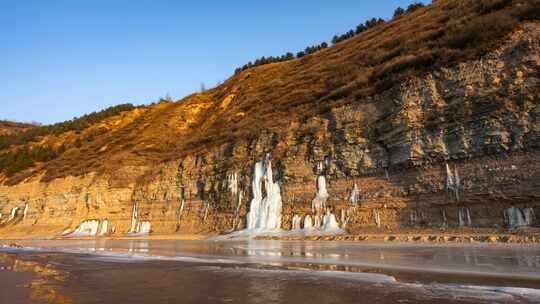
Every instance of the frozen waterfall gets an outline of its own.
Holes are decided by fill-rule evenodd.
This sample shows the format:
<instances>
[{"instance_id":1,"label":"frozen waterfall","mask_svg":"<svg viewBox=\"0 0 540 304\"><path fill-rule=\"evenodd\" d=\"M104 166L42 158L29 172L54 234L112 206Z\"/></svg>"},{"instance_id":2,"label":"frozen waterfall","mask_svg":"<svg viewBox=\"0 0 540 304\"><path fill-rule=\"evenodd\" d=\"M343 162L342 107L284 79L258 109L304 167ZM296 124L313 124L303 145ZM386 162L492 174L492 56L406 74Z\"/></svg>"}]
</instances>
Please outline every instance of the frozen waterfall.
<instances>
[{"instance_id":1,"label":"frozen waterfall","mask_svg":"<svg viewBox=\"0 0 540 304\"><path fill-rule=\"evenodd\" d=\"M470 227L472 226L472 222L469 208L460 208L458 212L459 227Z\"/></svg>"},{"instance_id":2,"label":"frozen waterfall","mask_svg":"<svg viewBox=\"0 0 540 304\"><path fill-rule=\"evenodd\" d=\"M292 219L292 230L300 230L301 228L301 223L302 219L301 216L297 215L294 215Z\"/></svg>"},{"instance_id":3,"label":"frozen waterfall","mask_svg":"<svg viewBox=\"0 0 540 304\"><path fill-rule=\"evenodd\" d=\"M360 200L360 191L356 183L355 183L353 188L351 192L350 201L353 206L357 206Z\"/></svg>"},{"instance_id":4,"label":"frozen waterfall","mask_svg":"<svg viewBox=\"0 0 540 304\"><path fill-rule=\"evenodd\" d=\"M312 218L309 214L305 216L304 220L303 229L306 230L310 230L314 228L313 226L313 222Z\"/></svg>"},{"instance_id":5,"label":"frozen waterfall","mask_svg":"<svg viewBox=\"0 0 540 304\"><path fill-rule=\"evenodd\" d=\"M327 192L325 176L321 175L317 177L317 192L315 197L312 202L312 212L316 214L323 214L326 206L326 202L329 196L328 192Z\"/></svg>"},{"instance_id":6,"label":"frozen waterfall","mask_svg":"<svg viewBox=\"0 0 540 304\"><path fill-rule=\"evenodd\" d=\"M504 211L505 219L507 224L510 229L515 229L517 228L531 226L534 222L534 210L531 208L526 208L522 210L514 206L509 208Z\"/></svg>"},{"instance_id":7,"label":"frozen waterfall","mask_svg":"<svg viewBox=\"0 0 540 304\"><path fill-rule=\"evenodd\" d=\"M265 163L259 162L255 164L252 184L253 198L250 205L250 210L247 216L247 229L250 230L266 231L275 230L279 230L281 226L281 220L282 204L280 187L278 183L273 181L273 175L271 161L268 159ZM266 190L266 197L263 198L263 191L262 193L263 182Z\"/></svg>"}]
</instances>

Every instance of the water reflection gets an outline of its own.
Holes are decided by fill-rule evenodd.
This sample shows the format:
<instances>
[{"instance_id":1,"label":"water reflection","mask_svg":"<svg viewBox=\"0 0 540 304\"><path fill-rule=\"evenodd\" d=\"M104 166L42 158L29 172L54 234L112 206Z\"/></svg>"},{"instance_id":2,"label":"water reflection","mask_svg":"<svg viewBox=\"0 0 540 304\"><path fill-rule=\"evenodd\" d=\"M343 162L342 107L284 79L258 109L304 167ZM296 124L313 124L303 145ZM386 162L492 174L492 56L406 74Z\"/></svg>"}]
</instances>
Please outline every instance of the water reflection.
<instances>
[{"instance_id":1,"label":"water reflection","mask_svg":"<svg viewBox=\"0 0 540 304\"><path fill-rule=\"evenodd\" d=\"M408 244L364 243L292 241L227 241L223 242L209 241L115 240L70 241L63 240L59 241L25 241L20 243L24 246L71 252L86 253L101 255L114 255L118 257L151 257L173 259L195 258L218 262L226 261L240 263L268 263L272 265L290 263L312 263L345 266L357 266L380 267L428 270L448 272L471 272L510 275L519 275L540 278L540 248L534 247L506 246L479 246L465 245L443 246Z\"/></svg>"}]
</instances>

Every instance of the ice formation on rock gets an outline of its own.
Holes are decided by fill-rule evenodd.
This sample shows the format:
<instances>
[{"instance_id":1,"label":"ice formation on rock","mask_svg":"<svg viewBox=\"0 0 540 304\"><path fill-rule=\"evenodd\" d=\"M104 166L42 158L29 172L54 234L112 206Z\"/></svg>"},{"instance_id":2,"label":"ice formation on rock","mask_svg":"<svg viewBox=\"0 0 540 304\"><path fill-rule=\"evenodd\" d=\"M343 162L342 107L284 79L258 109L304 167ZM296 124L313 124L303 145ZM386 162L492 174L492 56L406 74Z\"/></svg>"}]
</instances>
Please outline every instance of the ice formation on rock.
<instances>
[{"instance_id":1,"label":"ice formation on rock","mask_svg":"<svg viewBox=\"0 0 540 304\"><path fill-rule=\"evenodd\" d=\"M29 205L28 207L28 202L27 204L26 202L25 207L23 211L23 220L25 220L27 216Z\"/></svg>"},{"instance_id":2,"label":"ice formation on rock","mask_svg":"<svg viewBox=\"0 0 540 304\"><path fill-rule=\"evenodd\" d=\"M241 204L242 206L243 192L244 191L239 191L238 196L238 201L237 206L235 212L235 217L233 221L233 226L232 228L233 230L237 228L239 219Z\"/></svg>"},{"instance_id":3,"label":"ice formation on rock","mask_svg":"<svg viewBox=\"0 0 540 304\"><path fill-rule=\"evenodd\" d=\"M336 218L335 215L328 210L326 214L323 219L323 223L322 230L328 232L339 230L341 230L338 223Z\"/></svg>"},{"instance_id":4,"label":"ice formation on rock","mask_svg":"<svg viewBox=\"0 0 540 304\"><path fill-rule=\"evenodd\" d=\"M415 226L417 223L417 211L415 210L411 210L409 216L409 223L411 226Z\"/></svg>"},{"instance_id":5,"label":"ice formation on rock","mask_svg":"<svg viewBox=\"0 0 540 304\"><path fill-rule=\"evenodd\" d=\"M442 219L442 223L441 228L447 228L448 226L447 218L446 213L444 209L441 210Z\"/></svg>"},{"instance_id":6,"label":"ice formation on rock","mask_svg":"<svg viewBox=\"0 0 540 304\"><path fill-rule=\"evenodd\" d=\"M131 225L130 229L128 233L134 233L136 232L138 216L138 203L134 203L132 210Z\"/></svg>"},{"instance_id":7,"label":"ice formation on rock","mask_svg":"<svg viewBox=\"0 0 540 304\"><path fill-rule=\"evenodd\" d=\"M525 222L527 226L532 226L534 223L536 217L533 208L528 207L528 208L523 209L524 216L525 218Z\"/></svg>"},{"instance_id":8,"label":"ice formation on rock","mask_svg":"<svg viewBox=\"0 0 540 304\"><path fill-rule=\"evenodd\" d=\"M301 228L301 223L302 219L301 216L297 215L294 215L292 219L292 230L300 230Z\"/></svg>"},{"instance_id":9,"label":"ice formation on rock","mask_svg":"<svg viewBox=\"0 0 540 304\"><path fill-rule=\"evenodd\" d=\"M349 216L347 214L347 210L343 209L341 211L341 224L342 222L341 228L344 229L345 229L347 225L349 220Z\"/></svg>"},{"instance_id":10,"label":"ice formation on rock","mask_svg":"<svg viewBox=\"0 0 540 304\"><path fill-rule=\"evenodd\" d=\"M73 232L69 234L69 236L74 237L89 237L96 236L98 231L99 223L99 221L95 220L89 220L82 222Z\"/></svg>"},{"instance_id":11,"label":"ice formation on rock","mask_svg":"<svg viewBox=\"0 0 540 304\"><path fill-rule=\"evenodd\" d=\"M107 234L108 232L108 220L105 220L101 222L101 225L99 235L102 236Z\"/></svg>"},{"instance_id":12,"label":"ice formation on rock","mask_svg":"<svg viewBox=\"0 0 540 304\"><path fill-rule=\"evenodd\" d=\"M382 223L381 222L380 214L379 210L375 210L377 209L373 210L374 219L376 224L378 228L380 228Z\"/></svg>"},{"instance_id":13,"label":"ice formation on rock","mask_svg":"<svg viewBox=\"0 0 540 304\"><path fill-rule=\"evenodd\" d=\"M227 175L227 183L228 187L231 192L232 195L236 195L238 192L238 174L236 173L231 173Z\"/></svg>"},{"instance_id":14,"label":"ice formation on rock","mask_svg":"<svg viewBox=\"0 0 540 304\"><path fill-rule=\"evenodd\" d=\"M509 228L514 229L521 227L523 227L528 226L528 225L524 212L520 209L516 207L513 206L505 210L505 218Z\"/></svg>"},{"instance_id":15,"label":"ice formation on rock","mask_svg":"<svg viewBox=\"0 0 540 304\"><path fill-rule=\"evenodd\" d=\"M13 207L11 211L10 217L8 221L10 221L14 219L17 213L17 211L19 208L17 207Z\"/></svg>"},{"instance_id":16,"label":"ice formation on rock","mask_svg":"<svg viewBox=\"0 0 540 304\"><path fill-rule=\"evenodd\" d=\"M311 216L310 215L306 215L304 219L303 229L306 230L310 230L314 228L313 225L313 221Z\"/></svg>"},{"instance_id":17,"label":"ice formation on rock","mask_svg":"<svg viewBox=\"0 0 540 304\"><path fill-rule=\"evenodd\" d=\"M137 230L136 234L143 235L149 234L151 231L151 223L148 221L143 221L137 225Z\"/></svg>"},{"instance_id":18,"label":"ice formation on rock","mask_svg":"<svg viewBox=\"0 0 540 304\"><path fill-rule=\"evenodd\" d=\"M358 188L357 184L355 183L353 188L351 192L350 201L353 206L357 206L360 200L360 191Z\"/></svg>"},{"instance_id":19,"label":"ice formation on rock","mask_svg":"<svg viewBox=\"0 0 540 304\"><path fill-rule=\"evenodd\" d=\"M446 164L446 190L452 195L453 195L457 202L460 198L460 192L462 187L461 182L457 168L456 167L453 174L448 164Z\"/></svg>"},{"instance_id":20,"label":"ice formation on rock","mask_svg":"<svg viewBox=\"0 0 540 304\"><path fill-rule=\"evenodd\" d=\"M472 226L472 222L469 208L460 208L458 212L458 215L459 227L468 227Z\"/></svg>"},{"instance_id":21,"label":"ice formation on rock","mask_svg":"<svg viewBox=\"0 0 540 304\"><path fill-rule=\"evenodd\" d=\"M253 197L250 206L250 210L247 216L247 229L250 230L267 231L280 229L281 225L281 220L282 204L281 193L279 183L273 181L273 177L271 161L268 158L265 163L259 162L255 164L252 183ZM266 193L266 197L263 197L262 188L264 182Z\"/></svg>"},{"instance_id":22,"label":"ice formation on rock","mask_svg":"<svg viewBox=\"0 0 540 304\"><path fill-rule=\"evenodd\" d=\"M327 192L325 176L321 175L317 177L317 192L315 197L312 201L312 212L316 214L323 214L326 207L326 202L329 196L328 192Z\"/></svg>"}]
</instances>

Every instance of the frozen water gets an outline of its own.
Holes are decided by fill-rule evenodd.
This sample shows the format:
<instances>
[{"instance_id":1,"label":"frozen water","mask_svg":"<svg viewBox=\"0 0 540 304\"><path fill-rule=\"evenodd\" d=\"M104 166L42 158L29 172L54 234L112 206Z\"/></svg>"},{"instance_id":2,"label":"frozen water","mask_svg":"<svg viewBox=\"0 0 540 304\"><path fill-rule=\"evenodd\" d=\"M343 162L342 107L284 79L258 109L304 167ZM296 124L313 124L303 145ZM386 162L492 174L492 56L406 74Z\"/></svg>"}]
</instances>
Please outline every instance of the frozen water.
<instances>
[{"instance_id":1,"label":"frozen water","mask_svg":"<svg viewBox=\"0 0 540 304\"><path fill-rule=\"evenodd\" d=\"M292 219L292 230L300 230L301 228L301 223L302 219L301 216L297 215L294 215Z\"/></svg>"},{"instance_id":2,"label":"frozen water","mask_svg":"<svg viewBox=\"0 0 540 304\"><path fill-rule=\"evenodd\" d=\"M505 217L509 228L514 229L521 227L527 226L527 221L523 212L518 208L513 206L505 210Z\"/></svg>"},{"instance_id":3,"label":"frozen water","mask_svg":"<svg viewBox=\"0 0 540 304\"><path fill-rule=\"evenodd\" d=\"M355 183L353 188L351 192L350 201L353 206L357 206L360 200L360 191L358 188L357 184Z\"/></svg>"},{"instance_id":4,"label":"frozen water","mask_svg":"<svg viewBox=\"0 0 540 304\"><path fill-rule=\"evenodd\" d=\"M315 197L312 202L312 212L316 214L323 214L326 207L326 202L329 196L328 192L327 192L325 176L321 175L317 177L317 192Z\"/></svg>"},{"instance_id":5,"label":"frozen water","mask_svg":"<svg viewBox=\"0 0 540 304\"><path fill-rule=\"evenodd\" d=\"M73 232L69 234L69 236L74 237L89 237L96 236L98 231L99 223L99 221L95 220L89 220L82 222Z\"/></svg>"},{"instance_id":6,"label":"frozen water","mask_svg":"<svg viewBox=\"0 0 540 304\"><path fill-rule=\"evenodd\" d=\"M459 227L470 227L472 226L472 222L469 208L464 207L459 209L458 213Z\"/></svg>"},{"instance_id":7,"label":"frozen water","mask_svg":"<svg viewBox=\"0 0 540 304\"><path fill-rule=\"evenodd\" d=\"M26 202L25 207L23 211L23 220L25 220L27 216L28 210L29 206L28 208L28 202L27 204Z\"/></svg>"},{"instance_id":8,"label":"frozen water","mask_svg":"<svg viewBox=\"0 0 540 304\"><path fill-rule=\"evenodd\" d=\"M281 228L281 214L282 208L281 191L278 182L274 182L271 162L268 158L265 163L259 162L255 164L252 184L253 198L250 205L250 210L247 217L247 229L250 230L264 231L277 230ZM262 189L264 181L265 191L266 189L266 197L263 198Z\"/></svg>"},{"instance_id":9,"label":"frozen water","mask_svg":"<svg viewBox=\"0 0 540 304\"><path fill-rule=\"evenodd\" d=\"M10 217L9 220L10 221L14 219L17 213L17 210L20 208L16 207L13 207L11 211Z\"/></svg>"},{"instance_id":10,"label":"frozen water","mask_svg":"<svg viewBox=\"0 0 540 304\"><path fill-rule=\"evenodd\" d=\"M99 234L101 236L106 235L108 232L108 220L103 220L101 224L101 228Z\"/></svg>"},{"instance_id":11,"label":"frozen water","mask_svg":"<svg viewBox=\"0 0 540 304\"><path fill-rule=\"evenodd\" d=\"M304 219L304 223L303 228L305 230L310 230L314 228L313 225L312 217L310 215L306 215Z\"/></svg>"}]
</instances>

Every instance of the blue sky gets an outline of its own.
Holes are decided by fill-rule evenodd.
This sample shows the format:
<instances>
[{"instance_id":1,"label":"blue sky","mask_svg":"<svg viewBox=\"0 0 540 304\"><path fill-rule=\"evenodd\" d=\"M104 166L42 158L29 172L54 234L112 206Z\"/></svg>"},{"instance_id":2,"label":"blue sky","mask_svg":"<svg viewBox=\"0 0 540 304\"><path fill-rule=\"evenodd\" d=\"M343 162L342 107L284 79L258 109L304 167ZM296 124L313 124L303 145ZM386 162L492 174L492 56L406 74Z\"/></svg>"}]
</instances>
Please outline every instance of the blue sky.
<instances>
[{"instance_id":1,"label":"blue sky","mask_svg":"<svg viewBox=\"0 0 540 304\"><path fill-rule=\"evenodd\" d=\"M107 0L34 0L0 0L0 119L49 123L62 121L113 105L126 102L137 104L152 102L167 94L178 99L199 89L202 82L208 87L229 77L236 67L261 56L280 55L288 51L296 52L306 46L330 40L335 33L342 33L371 17L389 18L397 6L406 6L414 1L400 0L365 1L353 0L332 1L322 0L285 0L263 1L245 0L213 1Z\"/></svg>"}]
</instances>

